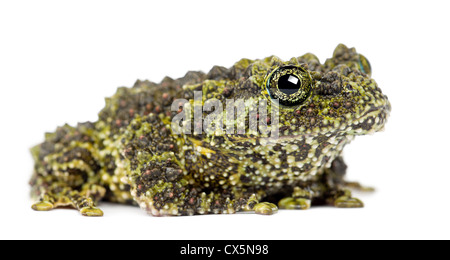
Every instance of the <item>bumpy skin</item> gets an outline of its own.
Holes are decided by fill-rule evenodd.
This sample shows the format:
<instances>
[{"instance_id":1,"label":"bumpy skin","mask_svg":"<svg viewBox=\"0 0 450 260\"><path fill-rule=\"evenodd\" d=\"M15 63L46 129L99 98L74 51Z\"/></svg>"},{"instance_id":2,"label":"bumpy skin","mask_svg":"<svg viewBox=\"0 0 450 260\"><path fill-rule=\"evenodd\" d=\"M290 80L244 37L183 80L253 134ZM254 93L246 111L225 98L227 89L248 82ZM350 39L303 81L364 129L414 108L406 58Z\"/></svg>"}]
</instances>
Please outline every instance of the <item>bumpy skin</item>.
<instances>
[{"instance_id":1,"label":"bumpy skin","mask_svg":"<svg viewBox=\"0 0 450 260\"><path fill-rule=\"evenodd\" d=\"M102 211L95 206L101 200L119 203L136 204L154 216L220 213L234 213L238 211L254 211L260 214L273 214L279 209L306 209L313 205L329 204L339 207L363 207L362 201L352 197L343 178L347 168L341 156L342 150L355 136L373 133L383 128L390 111L390 103L370 76L371 70L368 60L351 48L339 44L331 58L323 64L311 53L285 62L274 56L259 60L242 59L229 69L216 66L207 74L200 72L188 72L185 77L175 80L166 77L160 84L139 80L133 88L120 88L112 98L108 98L97 122L80 124L75 127L66 125L57 129L55 133L46 134L45 142L31 149L36 164L31 181L32 195L38 201L31 207L36 210L48 210L58 207L74 207L86 216L103 216ZM203 103L208 99L216 98L224 103L226 99L271 100L266 85L267 78L276 68L288 65L300 66L310 74L311 93L301 105L279 107L280 118L279 123L280 137L276 142L268 142L267 136L247 132L243 135L192 134L175 135L171 126L172 118L183 110L171 111L173 100L180 98L189 100L193 105L194 91L203 91ZM275 104L268 102L269 112Z\"/></svg>"}]
</instances>

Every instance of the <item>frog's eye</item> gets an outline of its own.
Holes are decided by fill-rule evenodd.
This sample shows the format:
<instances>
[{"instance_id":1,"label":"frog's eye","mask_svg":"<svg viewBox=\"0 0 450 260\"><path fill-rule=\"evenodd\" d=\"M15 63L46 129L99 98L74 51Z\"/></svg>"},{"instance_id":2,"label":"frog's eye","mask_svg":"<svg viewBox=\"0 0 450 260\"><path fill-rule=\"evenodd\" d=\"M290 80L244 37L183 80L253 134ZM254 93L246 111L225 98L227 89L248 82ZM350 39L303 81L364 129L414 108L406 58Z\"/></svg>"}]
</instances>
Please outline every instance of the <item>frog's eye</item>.
<instances>
[{"instance_id":1,"label":"frog's eye","mask_svg":"<svg viewBox=\"0 0 450 260\"><path fill-rule=\"evenodd\" d=\"M370 63L367 58L360 54L359 55L359 65L361 70L365 73L369 75L371 75L371 67Z\"/></svg>"},{"instance_id":2,"label":"frog's eye","mask_svg":"<svg viewBox=\"0 0 450 260\"><path fill-rule=\"evenodd\" d=\"M266 88L269 94L272 99L278 99L280 104L286 106L296 106L300 105L310 96L312 85L312 79L309 73L304 68L296 66L284 66L276 69L268 75L266 83Z\"/></svg>"}]
</instances>

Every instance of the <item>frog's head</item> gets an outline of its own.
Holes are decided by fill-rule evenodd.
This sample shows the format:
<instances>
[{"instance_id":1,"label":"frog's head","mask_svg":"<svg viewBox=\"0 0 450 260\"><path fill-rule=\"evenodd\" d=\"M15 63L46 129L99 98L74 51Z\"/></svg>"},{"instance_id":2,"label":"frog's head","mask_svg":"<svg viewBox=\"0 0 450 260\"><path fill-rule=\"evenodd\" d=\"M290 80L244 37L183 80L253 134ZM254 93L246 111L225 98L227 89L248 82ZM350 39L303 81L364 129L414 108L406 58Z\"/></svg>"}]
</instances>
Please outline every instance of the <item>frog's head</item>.
<instances>
[{"instance_id":1,"label":"frog's head","mask_svg":"<svg viewBox=\"0 0 450 260\"><path fill-rule=\"evenodd\" d=\"M316 56L309 54L285 62L276 57L272 57L255 62L252 66L253 74L252 81L261 88L260 92L263 97L270 100L278 100L280 136L295 136L307 134L332 133L350 135L361 135L373 133L382 130L390 113L391 107L387 97L382 92L375 81L371 77L371 70L369 62L364 56L357 53L354 48L350 49L343 45L339 45L334 52L333 57L321 65ZM277 105L273 102L269 102L272 107Z\"/></svg>"}]
</instances>

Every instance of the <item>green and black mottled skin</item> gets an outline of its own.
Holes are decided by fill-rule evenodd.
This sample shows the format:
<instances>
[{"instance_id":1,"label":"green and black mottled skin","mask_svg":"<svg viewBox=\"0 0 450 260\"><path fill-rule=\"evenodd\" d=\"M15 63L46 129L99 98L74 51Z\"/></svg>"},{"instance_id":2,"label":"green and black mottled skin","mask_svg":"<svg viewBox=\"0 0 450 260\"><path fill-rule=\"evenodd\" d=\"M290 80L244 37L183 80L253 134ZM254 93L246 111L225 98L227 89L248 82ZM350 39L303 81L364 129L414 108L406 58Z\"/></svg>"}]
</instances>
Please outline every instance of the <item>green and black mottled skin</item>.
<instances>
[{"instance_id":1,"label":"green and black mottled skin","mask_svg":"<svg viewBox=\"0 0 450 260\"><path fill-rule=\"evenodd\" d=\"M273 214L279 209L307 209L312 205L330 204L339 207L362 207L363 203L352 196L346 188L350 184L343 180L347 167L341 156L342 150L355 136L369 134L382 130L390 112L390 103L371 76L371 69L368 60L351 48L339 44L332 57L322 65L316 56L308 54L285 62L274 56L259 60L242 59L230 68L216 66L207 74L200 72L188 72L185 77L175 80L167 77L159 84L147 81L138 81L133 88L120 88L112 98L108 98L97 122L80 124L75 127L66 125L47 135L44 142L32 149L35 165L31 182L32 196L38 201L31 207L36 210L48 210L59 207L74 207L86 216L102 216L103 212L95 206L101 201L138 205L154 216L234 213L240 211L254 211L260 214ZM275 141L262 134L248 133L239 135L229 134L174 134L171 126L172 118L184 110L182 106L178 112L170 110L175 99L186 99L193 105L194 91L203 91L203 103L208 99L218 99L225 103L225 99L268 100L269 112L274 105L267 87L269 77L278 67L293 66L309 77L305 83L310 91L301 103L288 106L279 106L279 124L270 126L280 129L279 138Z\"/></svg>"}]
</instances>

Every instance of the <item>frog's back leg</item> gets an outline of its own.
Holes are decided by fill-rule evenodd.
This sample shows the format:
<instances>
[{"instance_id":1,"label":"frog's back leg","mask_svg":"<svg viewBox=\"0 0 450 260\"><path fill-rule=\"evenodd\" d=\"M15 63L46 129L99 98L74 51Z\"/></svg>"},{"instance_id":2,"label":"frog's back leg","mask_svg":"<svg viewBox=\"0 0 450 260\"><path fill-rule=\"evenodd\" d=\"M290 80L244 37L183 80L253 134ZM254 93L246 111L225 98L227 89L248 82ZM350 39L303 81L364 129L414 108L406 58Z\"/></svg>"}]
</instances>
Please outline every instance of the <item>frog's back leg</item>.
<instances>
[{"instance_id":1,"label":"frog's back leg","mask_svg":"<svg viewBox=\"0 0 450 260\"><path fill-rule=\"evenodd\" d=\"M207 187L196 180L191 172L186 170L186 163L190 163L183 154L182 150L190 146L183 137L172 134L170 126L163 123L161 119L153 114L142 117L138 117L132 122L122 138L124 144L123 154L129 163L130 173L128 178L131 189L131 193L142 209L155 216L208 214L212 213L216 214L233 213L244 210L254 210L263 214L275 213L277 209L275 205L266 203L258 204L262 194L242 189L232 189L222 190L212 187Z\"/></svg>"},{"instance_id":2,"label":"frog's back leg","mask_svg":"<svg viewBox=\"0 0 450 260\"><path fill-rule=\"evenodd\" d=\"M30 183L32 187L32 197L38 201L31 207L35 210L44 211L60 207L72 207L78 209L83 215L90 216L100 216L104 214L101 210L95 207L95 203L101 200L105 194L105 188L99 185L98 171L100 170L100 166L98 158L98 150L95 146L94 133L94 126L89 123L84 124L79 124L76 128L66 125L57 129L55 133L47 134L45 142L33 148L32 153L35 163L34 173Z\"/></svg>"}]
</instances>

